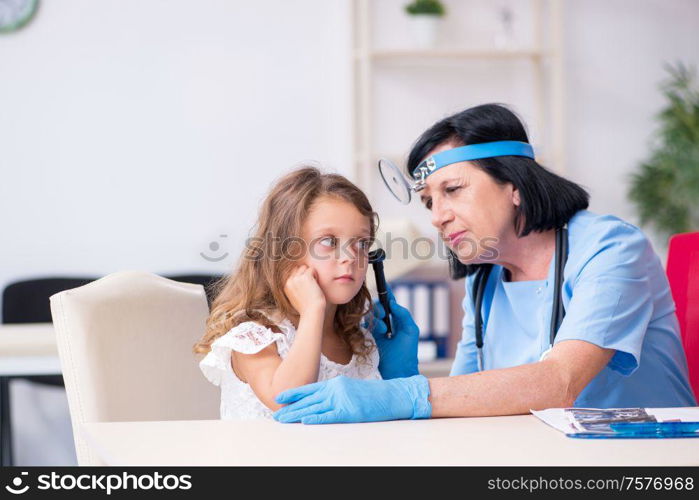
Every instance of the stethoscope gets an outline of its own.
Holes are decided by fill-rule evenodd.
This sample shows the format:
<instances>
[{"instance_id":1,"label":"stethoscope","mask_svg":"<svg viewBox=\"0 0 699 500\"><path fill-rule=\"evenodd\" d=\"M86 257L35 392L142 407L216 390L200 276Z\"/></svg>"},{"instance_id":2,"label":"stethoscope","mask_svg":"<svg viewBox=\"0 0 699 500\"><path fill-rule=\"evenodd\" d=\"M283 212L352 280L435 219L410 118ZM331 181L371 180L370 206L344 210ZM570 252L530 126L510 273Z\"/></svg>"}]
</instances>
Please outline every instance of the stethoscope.
<instances>
[{"instance_id":1,"label":"stethoscope","mask_svg":"<svg viewBox=\"0 0 699 500\"><path fill-rule=\"evenodd\" d=\"M564 270L568 255L568 245L567 230L565 226L555 230L555 272L554 277L555 287L549 331L549 348L542 353L540 360L545 359L553 347L555 338L565 315L565 310L562 299L562 288L564 277ZM484 367L483 354L483 328L482 307L485 290L493 264L485 264L480 267L473 284L475 337L477 350L478 371L483 371Z\"/></svg>"},{"instance_id":2,"label":"stethoscope","mask_svg":"<svg viewBox=\"0 0 699 500\"><path fill-rule=\"evenodd\" d=\"M413 192L419 192L426 187L426 178L440 168L454 163L501 156L521 156L534 159L534 151L529 143L518 141L496 141L462 146L437 153L426 158L414 169L412 182L404 176L399 168L387 159L380 159L378 167L385 185L396 199L403 204L409 204ZM552 349L556 335L565 315L562 297L562 289L564 270L568 255L568 243L567 230L565 226L555 229L555 290L549 334L549 348L542 353L540 360L545 359ZM478 362L478 370L483 372L483 327L482 308L483 298L489 275L492 269L493 264L484 264L480 268L474 282L473 294L475 305L475 332Z\"/></svg>"}]
</instances>

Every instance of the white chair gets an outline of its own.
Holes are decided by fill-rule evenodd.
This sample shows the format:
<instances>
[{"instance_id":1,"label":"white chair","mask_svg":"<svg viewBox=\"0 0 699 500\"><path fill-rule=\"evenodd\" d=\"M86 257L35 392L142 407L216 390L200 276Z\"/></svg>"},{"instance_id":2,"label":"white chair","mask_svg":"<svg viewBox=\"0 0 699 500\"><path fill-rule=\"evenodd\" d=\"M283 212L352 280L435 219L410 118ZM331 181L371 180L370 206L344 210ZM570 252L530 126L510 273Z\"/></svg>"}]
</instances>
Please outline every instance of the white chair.
<instances>
[{"instance_id":1,"label":"white chair","mask_svg":"<svg viewBox=\"0 0 699 500\"><path fill-rule=\"evenodd\" d=\"M203 286L178 282L145 272L127 271L115 273L83 286L55 294L50 298L51 309L68 400L77 455L79 465L99 465L103 464L83 438L82 424L89 422L219 419L220 390L208 382L201 373L191 347L203 333L209 310Z\"/></svg>"}]
</instances>

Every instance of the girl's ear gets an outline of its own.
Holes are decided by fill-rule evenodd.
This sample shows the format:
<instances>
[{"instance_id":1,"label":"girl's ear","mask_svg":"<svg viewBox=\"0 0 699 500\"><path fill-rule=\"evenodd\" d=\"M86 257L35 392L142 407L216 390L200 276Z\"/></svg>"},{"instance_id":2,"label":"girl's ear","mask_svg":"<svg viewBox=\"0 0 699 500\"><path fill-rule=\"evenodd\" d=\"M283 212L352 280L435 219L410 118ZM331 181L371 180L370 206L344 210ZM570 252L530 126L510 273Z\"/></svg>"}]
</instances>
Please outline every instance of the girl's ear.
<instances>
[{"instance_id":1,"label":"girl's ear","mask_svg":"<svg viewBox=\"0 0 699 500\"><path fill-rule=\"evenodd\" d=\"M519 190L513 186L512 197L512 201L515 206L515 207L519 207L521 203L520 197Z\"/></svg>"}]
</instances>

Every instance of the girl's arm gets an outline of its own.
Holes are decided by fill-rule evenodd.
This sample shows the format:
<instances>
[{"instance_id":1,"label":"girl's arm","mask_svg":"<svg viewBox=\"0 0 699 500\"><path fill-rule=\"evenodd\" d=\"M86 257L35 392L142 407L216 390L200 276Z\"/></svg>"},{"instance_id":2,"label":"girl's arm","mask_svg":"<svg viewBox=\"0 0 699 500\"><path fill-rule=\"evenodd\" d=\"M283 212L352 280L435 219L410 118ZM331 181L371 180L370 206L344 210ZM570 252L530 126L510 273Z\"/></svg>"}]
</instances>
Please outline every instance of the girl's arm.
<instances>
[{"instance_id":1,"label":"girl's arm","mask_svg":"<svg viewBox=\"0 0 699 500\"><path fill-rule=\"evenodd\" d=\"M301 266L295 270L286 282L285 292L291 303L300 315L299 323L294 340L286 357L282 361L274 343L255 354L243 354L232 350L232 360L235 371L241 379L247 382L261 401L274 412L282 406L274 402L274 396L285 390L317 381L321 349L321 345L326 302L325 297L315 278L313 269L306 266Z\"/></svg>"},{"instance_id":2,"label":"girl's arm","mask_svg":"<svg viewBox=\"0 0 699 500\"><path fill-rule=\"evenodd\" d=\"M322 330L324 318L324 308L318 312L309 311L301 316L295 339L286 357L282 359L279 355L275 344L271 344L261 351L255 354L248 354L232 351L233 365L238 376L249 384L259 399L269 408L274 411L282 407L274 401L274 396L285 390L317 381L321 346Z\"/></svg>"}]
</instances>

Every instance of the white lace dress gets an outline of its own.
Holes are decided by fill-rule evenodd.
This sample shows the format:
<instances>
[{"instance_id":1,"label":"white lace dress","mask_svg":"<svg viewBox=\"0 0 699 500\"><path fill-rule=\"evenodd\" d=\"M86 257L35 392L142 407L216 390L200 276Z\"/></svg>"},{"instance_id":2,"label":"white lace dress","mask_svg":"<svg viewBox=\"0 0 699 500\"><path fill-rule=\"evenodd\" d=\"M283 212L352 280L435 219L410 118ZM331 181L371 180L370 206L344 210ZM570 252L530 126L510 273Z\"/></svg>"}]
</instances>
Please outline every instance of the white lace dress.
<instances>
[{"instance_id":1,"label":"white lace dress","mask_svg":"<svg viewBox=\"0 0 699 500\"><path fill-rule=\"evenodd\" d=\"M210 351L199 363L200 369L208 380L221 388L220 418L224 420L239 419L272 418L272 411L258 399L249 384L242 382L234 373L231 363L231 350L247 354L255 354L274 342L281 358L285 358L294 340L296 331L293 325L287 318L276 323L282 333L278 333L255 322L249 321L241 323L213 342ZM378 350L375 346L365 362L354 353L350 362L345 365L333 362L321 353L318 380L321 381L344 375L348 377L364 379L382 379L378 370L379 358ZM362 328L365 338L375 345L372 335L366 329Z\"/></svg>"}]
</instances>

